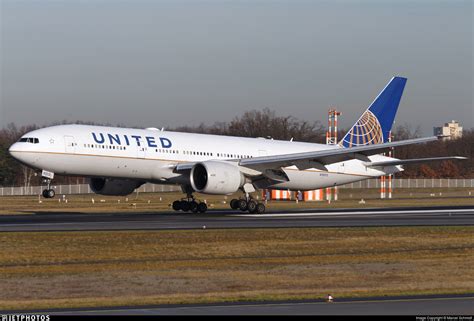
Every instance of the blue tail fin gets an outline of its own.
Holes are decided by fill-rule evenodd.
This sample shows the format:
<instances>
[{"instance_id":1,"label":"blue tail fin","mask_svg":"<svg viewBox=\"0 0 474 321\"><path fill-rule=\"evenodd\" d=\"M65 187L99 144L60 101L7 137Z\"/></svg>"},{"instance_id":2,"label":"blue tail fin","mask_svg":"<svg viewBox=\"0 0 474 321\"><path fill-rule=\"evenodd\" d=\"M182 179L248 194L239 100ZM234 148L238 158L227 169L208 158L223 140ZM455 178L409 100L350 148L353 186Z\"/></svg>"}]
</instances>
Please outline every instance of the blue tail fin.
<instances>
[{"instance_id":1,"label":"blue tail fin","mask_svg":"<svg viewBox=\"0 0 474 321\"><path fill-rule=\"evenodd\" d=\"M390 81L369 107L338 144L343 147L352 147L366 145L377 144L387 142L401 98L407 79L400 77L393 77Z\"/></svg>"}]
</instances>

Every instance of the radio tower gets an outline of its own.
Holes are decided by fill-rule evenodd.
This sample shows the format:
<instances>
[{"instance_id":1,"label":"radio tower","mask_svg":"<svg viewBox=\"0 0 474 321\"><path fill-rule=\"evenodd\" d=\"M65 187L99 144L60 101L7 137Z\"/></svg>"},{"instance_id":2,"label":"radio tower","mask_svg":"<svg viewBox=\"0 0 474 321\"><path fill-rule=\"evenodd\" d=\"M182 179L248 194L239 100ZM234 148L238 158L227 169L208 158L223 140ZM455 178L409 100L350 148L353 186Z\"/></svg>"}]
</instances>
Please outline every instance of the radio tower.
<instances>
[{"instance_id":1,"label":"radio tower","mask_svg":"<svg viewBox=\"0 0 474 321\"><path fill-rule=\"evenodd\" d=\"M392 182L394 175L395 174L388 174L390 175L382 176L380 178L380 187L381 187L380 191L380 195L381 199L387 199L385 198L391 199L392 197L392 193L393 189L392 186ZM393 148L391 148L388 153L389 158L390 157L394 157L394 153ZM393 139L393 136L390 130L388 140L390 143Z\"/></svg>"},{"instance_id":2,"label":"radio tower","mask_svg":"<svg viewBox=\"0 0 474 321\"><path fill-rule=\"evenodd\" d=\"M337 128L337 119L342 113L337 111L336 109L329 109L328 112L328 129L326 135L326 144L335 145L337 144L338 129Z\"/></svg>"},{"instance_id":3,"label":"radio tower","mask_svg":"<svg viewBox=\"0 0 474 321\"><path fill-rule=\"evenodd\" d=\"M328 129L326 135L326 144L331 145L336 145L338 142L338 134L337 119L342 113L337 111L335 108L330 108L328 111ZM332 197L332 188L328 187L326 190L326 200L331 201ZM337 201L338 199L338 187L336 186L334 187L334 200Z\"/></svg>"}]
</instances>

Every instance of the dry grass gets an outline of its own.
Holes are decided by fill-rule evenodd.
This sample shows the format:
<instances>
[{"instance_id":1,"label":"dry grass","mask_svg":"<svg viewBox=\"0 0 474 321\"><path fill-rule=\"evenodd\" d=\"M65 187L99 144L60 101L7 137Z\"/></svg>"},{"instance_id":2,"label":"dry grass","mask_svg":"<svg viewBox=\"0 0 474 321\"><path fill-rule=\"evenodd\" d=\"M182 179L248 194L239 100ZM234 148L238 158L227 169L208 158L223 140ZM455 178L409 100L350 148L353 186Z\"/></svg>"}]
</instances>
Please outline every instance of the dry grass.
<instances>
[{"instance_id":1,"label":"dry grass","mask_svg":"<svg viewBox=\"0 0 474 321\"><path fill-rule=\"evenodd\" d=\"M274 229L174 231L57 232L39 233L0 233L0 309L13 309L154 304L254 300L320 298L329 292L336 297L398 294L453 293L474 292L474 227L386 227L388 228Z\"/></svg>"},{"instance_id":2,"label":"dry grass","mask_svg":"<svg viewBox=\"0 0 474 321\"><path fill-rule=\"evenodd\" d=\"M67 195L68 202L59 201L59 196L54 199L42 199L32 196L0 197L0 214L27 214L39 212L76 212L87 213L104 212L125 213L162 212L168 211L172 213L171 202L184 196L179 193L141 193L131 195L127 197L121 197L94 195ZM474 206L474 190L467 188L450 189L398 189L392 200L380 200L378 189L340 189L339 201L334 201L329 204L325 201L319 202L271 201L267 203L268 211L286 209L322 208L350 208L423 206L463 205ZM229 209L229 203L231 199L239 196L238 194L231 196L197 195L198 199L207 201L210 209ZM358 204L361 198L365 200L365 204Z\"/></svg>"}]
</instances>

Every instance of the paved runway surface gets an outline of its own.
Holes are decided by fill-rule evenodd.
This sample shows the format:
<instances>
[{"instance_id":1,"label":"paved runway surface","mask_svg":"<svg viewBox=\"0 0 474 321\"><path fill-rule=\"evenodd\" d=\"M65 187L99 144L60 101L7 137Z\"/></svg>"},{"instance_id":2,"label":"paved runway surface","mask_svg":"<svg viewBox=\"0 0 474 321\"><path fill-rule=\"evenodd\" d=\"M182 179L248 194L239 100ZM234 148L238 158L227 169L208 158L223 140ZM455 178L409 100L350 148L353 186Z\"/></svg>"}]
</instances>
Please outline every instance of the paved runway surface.
<instances>
[{"instance_id":1,"label":"paved runway surface","mask_svg":"<svg viewBox=\"0 0 474 321\"><path fill-rule=\"evenodd\" d=\"M60 231L105 230L148 230L186 229L219 228L332 227L367 226L408 226L431 225L474 225L474 207L433 207L431 208L416 208L360 209L303 210L288 212L273 212L262 215L251 215L235 211L211 211L205 215L199 214L169 213L118 214L42 213L30 215L0 215L0 231ZM307 314L326 315L429 315L474 315L474 296L453 297L422 297L412 298L372 299L363 301L357 300L337 300L331 304L320 302L294 302L210 305L162 306L157 307L69 310L47 312L55 314L81 315L85 314L120 315L126 314L139 315L194 315L198 314L209 315L259 315Z\"/></svg>"},{"instance_id":2,"label":"paved runway surface","mask_svg":"<svg viewBox=\"0 0 474 321\"><path fill-rule=\"evenodd\" d=\"M253 215L231 210L225 211L211 211L205 214L190 214L175 212L166 213L120 214L110 214L96 213L92 214L74 213L39 213L31 215L0 215L0 232L15 231L73 231L96 230L151 230L184 229L221 228L266 228L331 227L368 226L392 226L455 225L474 225L474 207L437 207L435 208L399 208L377 209L335 209L301 210L289 212L272 212L260 215Z\"/></svg>"},{"instance_id":3,"label":"paved runway surface","mask_svg":"<svg viewBox=\"0 0 474 321\"><path fill-rule=\"evenodd\" d=\"M71 315L306 315L424 315L474 315L474 296L465 297L425 297L399 298L376 300L353 300L335 301L334 303L316 302L257 303L208 305L163 306L136 308L124 308L69 310L46 312L50 314Z\"/></svg>"}]
</instances>

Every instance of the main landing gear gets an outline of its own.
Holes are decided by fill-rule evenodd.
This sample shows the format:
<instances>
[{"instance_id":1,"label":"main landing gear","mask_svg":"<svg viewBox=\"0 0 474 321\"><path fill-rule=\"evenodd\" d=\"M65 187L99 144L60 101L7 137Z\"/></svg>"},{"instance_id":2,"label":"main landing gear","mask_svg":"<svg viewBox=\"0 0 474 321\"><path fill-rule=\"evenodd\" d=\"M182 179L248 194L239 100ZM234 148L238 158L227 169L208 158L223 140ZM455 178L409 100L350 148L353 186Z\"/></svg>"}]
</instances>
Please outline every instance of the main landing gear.
<instances>
[{"instance_id":1,"label":"main landing gear","mask_svg":"<svg viewBox=\"0 0 474 321\"><path fill-rule=\"evenodd\" d=\"M197 202L192 195L188 195L187 197L180 200L177 200L173 202L172 206L175 211L183 210L181 211L186 212L190 211L194 213L205 213L207 210L207 204L203 202Z\"/></svg>"},{"instance_id":2,"label":"main landing gear","mask_svg":"<svg viewBox=\"0 0 474 321\"><path fill-rule=\"evenodd\" d=\"M253 198L247 197L245 198L247 199L240 198L242 199L232 199L230 203L230 207L235 210L239 209L242 211L247 211L250 213L255 214L253 213L261 214L265 212L265 206L263 203L255 201Z\"/></svg>"}]
</instances>

